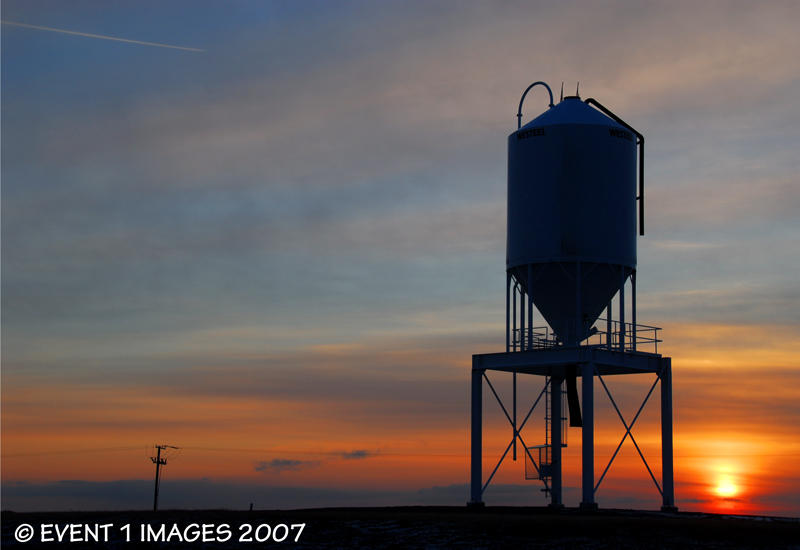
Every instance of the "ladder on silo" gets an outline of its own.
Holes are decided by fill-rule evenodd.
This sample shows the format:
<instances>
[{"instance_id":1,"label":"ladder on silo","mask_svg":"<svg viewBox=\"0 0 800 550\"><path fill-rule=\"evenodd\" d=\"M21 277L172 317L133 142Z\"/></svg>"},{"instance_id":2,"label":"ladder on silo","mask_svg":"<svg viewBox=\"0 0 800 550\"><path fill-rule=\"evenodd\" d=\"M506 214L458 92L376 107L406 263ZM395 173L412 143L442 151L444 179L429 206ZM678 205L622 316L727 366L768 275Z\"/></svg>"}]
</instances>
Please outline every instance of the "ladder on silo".
<instances>
[{"instance_id":1,"label":"ladder on silo","mask_svg":"<svg viewBox=\"0 0 800 550\"><path fill-rule=\"evenodd\" d=\"M545 444L533 446L528 448L529 452L538 451L538 470L530 464L528 455L526 452L525 479L537 479L544 482L543 492L548 495L550 491L550 482L552 475L551 430L551 390L550 377L546 377L545 402ZM567 392L566 388L562 388L562 396L561 425L562 429L561 440L561 447L567 447Z\"/></svg>"}]
</instances>

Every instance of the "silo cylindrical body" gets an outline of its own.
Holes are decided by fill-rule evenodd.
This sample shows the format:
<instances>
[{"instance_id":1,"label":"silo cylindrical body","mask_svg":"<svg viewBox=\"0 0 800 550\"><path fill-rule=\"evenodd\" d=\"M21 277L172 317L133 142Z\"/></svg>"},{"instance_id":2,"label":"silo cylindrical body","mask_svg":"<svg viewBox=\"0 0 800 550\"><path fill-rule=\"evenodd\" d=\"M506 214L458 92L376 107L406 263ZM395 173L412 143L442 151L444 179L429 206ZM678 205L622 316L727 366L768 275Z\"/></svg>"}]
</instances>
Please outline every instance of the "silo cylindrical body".
<instances>
[{"instance_id":1,"label":"silo cylindrical body","mask_svg":"<svg viewBox=\"0 0 800 550\"><path fill-rule=\"evenodd\" d=\"M508 142L508 188L507 269L535 304L562 343L573 344L581 341L629 274L636 268L636 239L637 149L636 136L629 130L576 97L568 97L510 135Z\"/></svg>"}]
</instances>

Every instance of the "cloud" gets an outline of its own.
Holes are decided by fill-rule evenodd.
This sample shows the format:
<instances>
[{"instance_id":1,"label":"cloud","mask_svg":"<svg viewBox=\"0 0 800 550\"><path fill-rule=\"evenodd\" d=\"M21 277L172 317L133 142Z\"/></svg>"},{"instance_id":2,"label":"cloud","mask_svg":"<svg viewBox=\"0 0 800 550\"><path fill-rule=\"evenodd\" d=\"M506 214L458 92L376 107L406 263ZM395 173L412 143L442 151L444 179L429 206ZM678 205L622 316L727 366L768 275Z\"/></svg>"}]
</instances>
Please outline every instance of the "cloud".
<instances>
[{"instance_id":1,"label":"cloud","mask_svg":"<svg viewBox=\"0 0 800 550\"><path fill-rule=\"evenodd\" d=\"M254 470L260 472L273 471L277 472L294 471L319 465L319 461L306 461L291 459L281 459L277 458L269 461L259 461L255 463Z\"/></svg>"},{"instance_id":2,"label":"cloud","mask_svg":"<svg viewBox=\"0 0 800 550\"><path fill-rule=\"evenodd\" d=\"M795 174L770 174L770 170L760 163L750 168L747 177L731 178L731 174L726 172L724 180L717 177L708 177L700 174L685 181L656 186L647 194L647 205L652 207L654 227L649 231L656 235L669 227L681 225L685 235L699 227L714 235L720 226L725 226L734 231L744 234L764 223L774 223L781 220L789 222L793 219L793 214L800 206L800 192ZM659 241L659 246L664 247L674 240ZM737 220L735 226L731 227L732 216Z\"/></svg>"},{"instance_id":3,"label":"cloud","mask_svg":"<svg viewBox=\"0 0 800 550\"><path fill-rule=\"evenodd\" d=\"M506 113L527 81L515 86L506 73L528 74L530 62L512 53L559 42L566 29L582 30L582 40L565 44L540 69L555 75L558 67L573 66L596 97L619 96L619 110L636 108L654 127L648 210L649 229L669 243L696 241L710 225L730 230L730 212L737 212L737 228L791 219L798 196L783 166L761 159L758 179L731 176L728 161L739 157L739 142L731 143L724 163L716 150L703 157L685 156L716 142L692 130L697 125L708 128L742 110L728 99L731 89L749 101L774 85L743 77L769 66L777 80L786 77L794 32L782 22L795 10L790 6L728 10L649 6L591 15L573 5L557 8L532 7L511 4L501 9L471 7L458 16L434 11L421 24L412 12L367 10L360 16L379 26L349 22L330 39L343 40L351 54L283 47L295 36L255 34L237 41L236 60L261 60L263 51L288 50L299 57L296 70L241 71L226 79L214 76L231 64L232 51L219 52L185 90L153 88L110 108L96 105L47 122L47 133L27 121L6 127L21 140L4 140L4 295L7 324L37 326L46 321L67 332L77 318L87 322L87 331L210 324L211 294L233 314L259 316L289 306L318 309L338 295L349 304L355 294L371 308L386 297L421 296L423 302L471 299L479 282L445 276L456 292L437 291L428 279L454 273L481 275L502 262L504 211L504 137L514 119ZM736 120L745 127L748 146L771 136L777 125ZM690 117L677 117L668 109L690 98L703 98L703 109ZM721 267L734 263L735 238L714 244ZM786 120L779 102L767 113L753 110L752 117ZM787 239L785 232L776 237L753 235L752 248ZM727 94L699 94L701 88L722 86L735 79ZM757 147L761 155L795 150L790 145ZM675 78L676 69L700 71L702 78ZM377 27L397 38L393 46L373 33ZM731 45L745 53L736 64L728 63ZM768 42L756 39L771 19ZM632 51L621 36L632 36L640 46ZM714 167L713 174L697 174L699 165ZM414 289L402 284L418 276ZM620 36L620 17L629 22ZM676 266L662 271L675 278ZM679 126L688 118L692 128Z\"/></svg>"},{"instance_id":4,"label":"cloud","mask_svg":"<svg viewBox=\"0 0 800 550\"><path fill-rule=\"evenodd\" d=\"M469 499L469 488L467 484L457 484L397 490L321 488L301 486L286 487L203 479L164 480L159 497L160 507L164 509L218 509L247 510L251 502L258 509L292 509L316 507L412 506L463 506ZM51 512L57 510L148 510L152 505L152 480L118 480L98 482L76 480L39 483L3 482L3 510ZM546 504L536 485L494 483L486 490L485 501L493 505L540 506ZM657 493L652 498L631 496L630 484L619 489L604 486L597 499L604 508L628 508L651 509L657 508L659 501ZM761 503L776 515L792 516L790 512L797 503L797 496L787 488L770 495L753 495L753 501ZM690 510L693 504L706 504L707 499L686 495L677 502ZM570 499L579 497L579 487L565 486L564 491ZM683 488L679 481L676 494ZM651 485L648 493L655 493Z\"/></svg>"},{"instance_id":5,"label":"cloud","mask_svg":"<svg viewBox=\"0 0 800 550\"><path fill-rule=\"evenodd\" d=\"M776 281L770 285L759 283L727 282L724 273L718 275L715 285L711 273L706 277L695 278L695 288L683 288L671 290L653 290L638 294L640 318L659 323L680 319L684 320L691 319L693 323L703 323L711 325L728 323L741 325L770 324L792 327L800 324L800 289L789 281ZM713 265L707 269L713 271ZM713 253L705 252L706 256Z\"/></svg>"},{"instance_id":6,"label":"cloud","mask_svg":"<svg viewBox=\"0 0 800 550\"><path fill-rule=\"evenodd\" d=\"M197 479L176 480L168 479L163 481L159 497L160 507L164 509L205 509L214 508L247 509L250 503L254 503L257 509L286 509L308 507L312 503L319 507L332 506L382 505L409 502L409 497L400 492L375 490L367 491L305 487L278 487L266 485ZM26 511L83 510L114 510L149 509L152 505L152 480L81 481L77 480L39 483L2 483L3 510Z\"/></svg>"},{"instance_id":7,"label":"cloud","mask_svg":"<svg viewBox=\"0 0 800 550\"><path fill-rule=\"evenodd\" d=\"M466 484L400 490L323 488L300 486L286 487L203 479L184 479L180 480L165 480L162 484L159 497L160 507L164 509L247 509L251 502L259 509L288 509L313 507L439 505L462 506L468 499L469 492ZM99 482L75 480L38 483L4 483L2 488L3 498L3 510L24 511L51 511L63 509L80 510L125 510L148 509L152 504L152 480L120 480ZM524 505L543 504L543 498L539 491L532 491L529 485L492 484L491 494L495 503ZM576 490L568 488L567 493Z\"/></svg>"},{"instance_id":8,"label":"cloud","mask_svg":"<svg viewBox=\"0 0 800 550\"><path fill-rule=\"evenodd\" d=\"M364 459L375 455L375 453L367 450L359 449L361 450L355 450L347 452L344 452L340 455L345 459Z\"/></svg>"}]
</instances>

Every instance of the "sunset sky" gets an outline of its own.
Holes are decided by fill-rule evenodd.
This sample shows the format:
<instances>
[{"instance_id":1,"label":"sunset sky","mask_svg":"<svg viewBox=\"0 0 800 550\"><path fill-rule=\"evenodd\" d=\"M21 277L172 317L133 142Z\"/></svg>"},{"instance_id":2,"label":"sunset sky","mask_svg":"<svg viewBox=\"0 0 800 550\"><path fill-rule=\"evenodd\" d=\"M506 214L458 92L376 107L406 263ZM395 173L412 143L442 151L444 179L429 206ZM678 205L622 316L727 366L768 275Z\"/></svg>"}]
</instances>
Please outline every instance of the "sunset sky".
<instances>
[{"instance_id":1,"label":"sunset sky","mask_svg":"<svg viewBox=\"0 0 800 550\"><path fill-rule=\"evenodd\" d=\"M326 505L465 504L468 499L470 355L504 349L506 146L521 92L535 79L598 99L646 135L647 235L638 241L638 320L664 328L662 352L673 357L676 503L681 510L800 516L800 185L799 2L528 2L251 2L3 0L2 10L2 508L16 510L147 508L151 503L154 443L177 445L164 471L162 507L306 507ZM596 496L600 507L658 508L661 501L633 446L627 441ZM505 463L484 496L487 504L546 504L538 483L524 481L523 461ZM596 469L600 474L624 430L597 383ZM661 470L658 395L633 430L657 476ZM512 434L488 394L484 458L487 475ZM564 503L574 507L580 500L580 429L571 429L565 454ZM654 378L645 375L609 380L626 418L633 416ZM529 446L545 442L541 411L523 433ZM525 121L546 109L545 93L536 89L526 102ZM522 380L522 403L536 398L542 380ZM511 379L493 373L495 387L508 394Z\"/></svg>"}]
</instances>

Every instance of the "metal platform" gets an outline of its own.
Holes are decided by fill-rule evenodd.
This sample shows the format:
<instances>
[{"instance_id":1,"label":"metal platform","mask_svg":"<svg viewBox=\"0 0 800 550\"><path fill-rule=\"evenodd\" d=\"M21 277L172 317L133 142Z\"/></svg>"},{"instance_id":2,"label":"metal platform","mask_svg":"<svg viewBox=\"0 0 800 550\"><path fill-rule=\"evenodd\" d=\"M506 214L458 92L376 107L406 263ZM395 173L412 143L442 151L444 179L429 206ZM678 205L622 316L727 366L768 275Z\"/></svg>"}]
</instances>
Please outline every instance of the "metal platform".
<instances>
[{"instance_id":1,"label":"metal platform","mask_svg":"<svg viewBox=\"0 0 800 550\"><path fill-rule=\"evenodd\" d=\"M601 375L649 373L659 373L664 361L670 361L657 353L639 352L623 352L608 349L603 345L596 346L558 347L520 351L473 355L472 369L493 370L563 378L567 367L592 362ZM577 376L581 376L579 368Z\"/></svg>"},{"instance_id":2,"label":"metal platform","mask_svg":"<svg viewBox=\"0 0 800 550\"><path fill-rule=\"evenodd\" d=\"M547 493L551 494L553 507L562 507L562 483L561 458L562 436L562 384L572 376L574 390L574 378L581 378L582 410L582 495L581 508L590 510L597 509L595 495L624 442L630 438L662 499L662 510L675 510L673 469L671 357L640 351L621 351L625 346L609 349L606 344L569 347L560 346L500 353L472 355L471 506L482 505L482 495L511 449L515 461L518 440L525 452L526 470L531 466L531 472L526 472L526 479L542 479ZM600 381L624 428L624 434L614 454L595 484L594 437L594 378ZM496 399L512 429L512 438L494 469L484 483L482 457L483 386L484 380ZM637 443L632 430L657 384L661 387L661 483L657 480ZM655 374L655 379L634 417L628 421L624 418L603 378L609 375L627 375L632 374ZM553 420L547 430L550 436L548 464L534 458L525 442L520 433L545 392L552 396L547 412ZM526 374L546 377L545 386L520 424L517 419L516 374ZM486 374L487 370L511 373L513 384L513 406L509 412ZM547 472L541 471L541 466L547 466Z\"/></svg>"}]
</instances>

